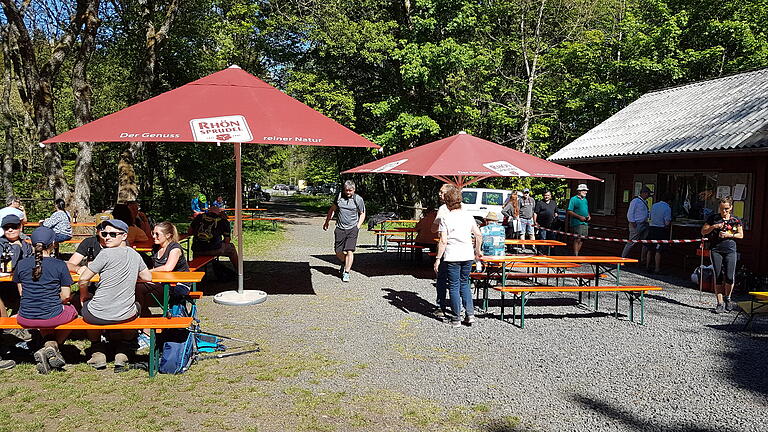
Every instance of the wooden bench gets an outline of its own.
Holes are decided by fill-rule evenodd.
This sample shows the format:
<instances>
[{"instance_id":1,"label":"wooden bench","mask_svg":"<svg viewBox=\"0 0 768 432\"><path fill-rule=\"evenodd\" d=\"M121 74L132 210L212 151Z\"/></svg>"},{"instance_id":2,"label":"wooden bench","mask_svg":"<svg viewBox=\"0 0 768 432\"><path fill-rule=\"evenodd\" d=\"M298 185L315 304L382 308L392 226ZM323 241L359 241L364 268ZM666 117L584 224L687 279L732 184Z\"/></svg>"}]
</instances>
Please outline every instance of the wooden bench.
<instances>
[{"instance_id":1,"label":"wooden bench","mask_svg":"<svg viewBox=\"0 0 768 432\"><path fill-rule=\"evenodd\" d=\"M191 272L194 272L204 268L213 261L219 258L216 256L197 256L192 260L187 263Z\"/></svg>"},{"instance_id":2,"label":"wooden bench","mask_svg":"<svg viewBox=\"0 0 768 432\"><path fill-rule=\"evenodd\" d=\"M520 317L521 328L524 328L525 322L525 306L527 301L526 294L548 292L574 292L579 293L579 303L581 303L581 294L586 292L589 293L596 293L595 300L595 310L598 310L598 298L597 294L601 292L616 292L615 317L618 318L618 302L619 292L623 292L627 295L630 306L629 316L630 320L634 322L634 301L637 296L640 300L640 325L644 325L644 293L648 291L658 291L662 289L657 286L513 286L498 286L492 288L501 293L501 320L504 320L504 294L509 293L513 294L514 298L520 297L521 310ZM516 314L516 309L513 303L513 323L514 325Z\"/></svg>"},{"instance_id":3,"label":"wooden bench","mask_svg":"<svg viewBox=\"0 0 768 432\"><path fill-rule=\"evenodd\" d=\"M193 318L189 317L174 317L170 318L160 317L137 318L128 322L118 324L100 325L95 325L87 323L80 317L68 323L52 328L55 330L135 330L150 329L150 349L149 376L154 377L158 371L160 354L156 339L156 333L160 333L165 329L184 329L191 326ZM20 329L25 328L18 324L15 317L2 317L0 320L0 329Z\"/></svg>"},{"instance_id":4,"label":"wooden bench","mask_svg":"<svg viewBox=\"0 0 768 432\"><path fill-rule=\"evenodd\" d=\"M276 217L249 217L245 218L241 218L241 221L251 221L251 227L253 227L253 221L268 221L272 222L273 229L275 229L277 222L284 222L285 220L284 218ZM230 217L227 219L231 222L235 221L235 217Z\"/></svg>"}]
</instances>

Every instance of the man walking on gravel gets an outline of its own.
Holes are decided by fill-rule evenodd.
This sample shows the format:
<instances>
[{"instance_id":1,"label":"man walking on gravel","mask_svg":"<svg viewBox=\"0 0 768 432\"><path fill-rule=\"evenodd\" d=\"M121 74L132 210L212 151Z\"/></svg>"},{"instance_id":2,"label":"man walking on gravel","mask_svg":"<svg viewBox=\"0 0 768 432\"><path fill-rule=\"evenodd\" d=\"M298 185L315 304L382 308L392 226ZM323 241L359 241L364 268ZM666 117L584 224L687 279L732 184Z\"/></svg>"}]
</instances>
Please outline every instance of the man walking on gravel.
<instances>
[{"instance_id":1,"label":"man walking on gravel","mask_svg":"<svg viewBox=\"0 0 768 432\"><path fill-rule=\"evenodd\" d=\"M331 219L336 215L337 219L337 223L334 232L334 238L335 252L341 263L340 271L343 282L349 282L350 278L350 270L353 262L359 230L365 219L365 206L364 201L360 196L355 193L355 185L352 180L345 181L343 190L340 194L336 196L327 214L323 229L327 231Z\"/></svg>"}]
</instances>

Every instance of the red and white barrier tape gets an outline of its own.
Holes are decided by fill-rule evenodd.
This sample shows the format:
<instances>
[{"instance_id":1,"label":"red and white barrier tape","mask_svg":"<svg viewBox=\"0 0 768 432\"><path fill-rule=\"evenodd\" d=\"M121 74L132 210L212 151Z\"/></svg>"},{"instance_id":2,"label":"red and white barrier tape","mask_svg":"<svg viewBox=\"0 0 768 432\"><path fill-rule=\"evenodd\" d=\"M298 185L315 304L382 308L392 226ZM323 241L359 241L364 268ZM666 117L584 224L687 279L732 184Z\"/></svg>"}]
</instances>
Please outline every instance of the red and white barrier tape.
<instances>
[{"instance_id":1,"label":"red and white barrier tape","mask_svg":"<svg viewBox=\"0 0 768 432\"><path fill-rule=\"evenodd\" d=\"M589 236L582 236L577 234L535 226L539 229L572 237L585 239L606 241L628 243L664 244L700 243L707 239L704 238L692 239L655 240L635 240Z\"/></svg>"}]
</instances>

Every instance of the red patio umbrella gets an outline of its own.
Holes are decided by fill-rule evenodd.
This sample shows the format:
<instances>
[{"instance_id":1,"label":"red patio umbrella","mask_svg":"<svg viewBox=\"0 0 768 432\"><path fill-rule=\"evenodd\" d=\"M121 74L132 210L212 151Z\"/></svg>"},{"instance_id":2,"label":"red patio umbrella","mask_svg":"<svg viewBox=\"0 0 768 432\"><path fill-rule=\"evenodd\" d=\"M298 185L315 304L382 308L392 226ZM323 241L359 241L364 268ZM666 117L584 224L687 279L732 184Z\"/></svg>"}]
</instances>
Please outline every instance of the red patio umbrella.
<instances>
[{"instance_id":1,"label":"red patio umbrella","mask_svg":"<svg viewBox=\"0 0 768 432\"><path fill-rule=\"evenodd\" d=\"M391 173L434 177L444 182L454 184L461 188L476 181L491 177L545 177L603 181L595 177L531 155L461 132L456 135L423 145L344 171L344 173Z\"/></svg>"},{"instance_id":2,"label":"red patio umbrella","mask_svg":"<svg viewBox=\"0 0 768 432\"><path fill-rule=\"evenodd\" d=\"M71 142L117 142L140 141L167 142L234 142L236 173L235 202L236 214L235 229L238 242L238 295L228 292L215 298L218 302L230 304L250 304L255 292L244 292L243 285L242 196L241 173L241 143L359 147L378 147L377 145L236 66L225 69L46 140L42 143Z\"/></svg>"}]
</instances>

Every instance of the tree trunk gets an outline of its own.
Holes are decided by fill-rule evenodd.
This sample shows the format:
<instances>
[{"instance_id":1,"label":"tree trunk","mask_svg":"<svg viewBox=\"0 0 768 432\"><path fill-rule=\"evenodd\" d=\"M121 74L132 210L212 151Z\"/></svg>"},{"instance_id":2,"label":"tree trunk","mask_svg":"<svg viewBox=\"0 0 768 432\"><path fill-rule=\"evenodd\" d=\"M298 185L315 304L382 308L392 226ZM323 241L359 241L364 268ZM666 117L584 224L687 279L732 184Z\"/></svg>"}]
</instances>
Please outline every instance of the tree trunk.
<instances>
[{"instance_id":1,"label":"tree trunk","mask_svg":"<svg viewBox=\"0 0 768 432\"><path fill-rule=\"evenodd\" d=\"M3 66L3 90L0 102L0 109L1 119L5 136L5 149L0 167L0 179L2 182L2 192L5 198L14 195L12 182L13 166L13 156L15 149L13 131L13 114L10 105L11 90L13 82L12 76L13 68L10 58L11 44L11 26L5 25L0 30L0 35L2 38Z\"/></svg>"},{"instance_id":2,"label":"tree trunk","mask_svg":"<svg viewBox=\"0 0 768 432\"><path fill-rule=\"evenodd\" d=\"M541 0L539 6L532 43L525 36L525 14L521 14L521 19L520 24L523 41L522 47L527 76L527 83L526 100L524 108L520 137L520 143L517 149L524 153L528 152L530 144L530 139L528 135L531 121L533 116L532 101L532 96L535 84L538 74L538 63L541 53L541 28L543 24L543 14L546 0ZM529 58L529 43L533 44L532 57Z\"/></svg>"},{"instance_id":3,"label":"tree trunk","mask_svg":"<svg viewBox=\"0 0 768 432\"><path fill-rule=\"evenodd\" d=\"M75 114L77 125L82 126L92 120L91 106L92 98L92 90L87 77L87 71L90 58L95 46L95 39L100 22L98 15L100 0L94 0L89 3L83 19L85 25L81 43L74 62L72 76L72 81L75 103ZM90 182L92 178L92 157L94 142L81 142L77 144L79 149L76 161L74 177L74 195L70 204L73 214L82 216L91 214L90 205L90 197L91 193Z\"/></svg>"},{"instance_id":4,"label":"tree trunk","mask_svg":"<svg viewBox=\"0 0 768 432\"><path fill-rule=\"evenodd\" d=\"M137 91L137 96L140 101L146 100L151 96L156 75L157 53L166 40L170 29L178 9L178 0L172 0L168 7L163 21L158 30L153 19L155 15L155 0L138 0L141 18L146 30L146 42L142 67L142 72L139 77L139 87ZM119 183L118 188L118 201L123 197L133 197L132 200L136 200L138 196L138 186L136 182L136 174L133 164L138 157L144 150L144 142L131 142L126 150L121 153L118 168Z\"/></svg>"},{"instance_id":5,"label":"tree trunk","mask_svg":"<svg viewBox=\"0 0 768 432\"><path fill-rule=\"evenodd\" d=\"M52 92L52 84L69 51L78 37L82 23L81 19L87 9L87 4L95 0L77 0L75 13L66 29L59 40L54 42L52 51L47 62L38 65L35 43L33 43L21 12L13 0L0 0L8 24L14 28L16 48L11 58L21 83L19 90L21 98L34 120L37 131L37 138L42 141L55 135L55 122ZM56 145L46 145L42 150L49 186L56 198L70 199L70 191L63 171L61 155Z\"/></svg>"}]
</instances>

